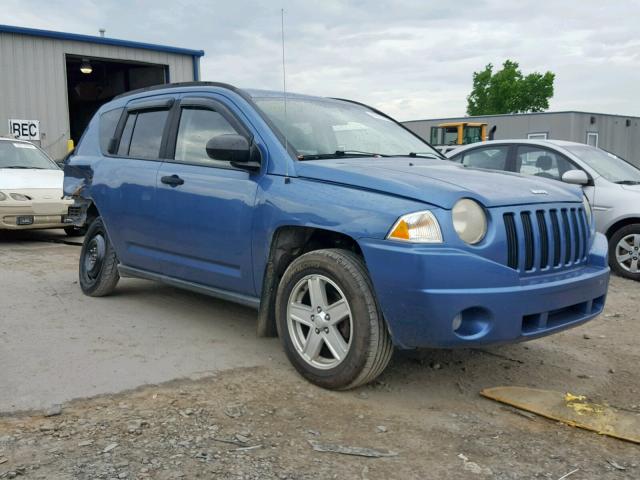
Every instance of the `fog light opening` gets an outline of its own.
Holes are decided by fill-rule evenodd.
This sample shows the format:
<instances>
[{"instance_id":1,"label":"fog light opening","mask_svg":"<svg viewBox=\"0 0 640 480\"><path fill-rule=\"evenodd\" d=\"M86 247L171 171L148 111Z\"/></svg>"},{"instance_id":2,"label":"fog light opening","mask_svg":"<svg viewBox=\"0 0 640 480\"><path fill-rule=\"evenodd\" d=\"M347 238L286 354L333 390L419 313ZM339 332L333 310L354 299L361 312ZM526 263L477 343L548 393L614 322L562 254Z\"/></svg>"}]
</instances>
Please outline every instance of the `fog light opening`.
<instances>
[{"instance_id":1,"label":"fog light opening","mask_svg":"<svg viewBox=\"0 0 640 480\"><path fill-rule=\"evenodd\" d=\"M464 310L454 317L452 321L452 328L454 333L459 337L465 339L477 339L487 334L491 328L492 316L488 310L480 307L471 307Z\"/></svg>"}]
</instances>

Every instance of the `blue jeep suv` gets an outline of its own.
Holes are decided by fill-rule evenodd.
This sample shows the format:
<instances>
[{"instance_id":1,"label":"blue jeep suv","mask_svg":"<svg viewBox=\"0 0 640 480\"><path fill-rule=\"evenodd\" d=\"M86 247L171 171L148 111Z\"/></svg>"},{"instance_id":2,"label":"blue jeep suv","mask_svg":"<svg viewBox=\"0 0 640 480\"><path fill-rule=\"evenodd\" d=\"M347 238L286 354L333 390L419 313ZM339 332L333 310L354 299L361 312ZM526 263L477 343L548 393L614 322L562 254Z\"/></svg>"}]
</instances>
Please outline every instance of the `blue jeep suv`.
<instances>
[{"instance_id":1,"label":"blue jeep suv","mask_svg":"<svg viewBox=\"0 0 640 480\"><path fill-rule=\"evenodd\" d=\"M220 83L190 83L156 87L119 96L99 109L65 167L65 193L74 197L77 225L90 221L81 252L79 272L81 290L90 297L111 294L121 276L155 280L257 308L259 335L279 335L289 360L304 377L325 388L346 389L369 382L383 371L395 348L463 347L529 340L583 323L599 314L604 307L609 275L606 238L594 231L591 208L578 187L542 179L461 167L444 161L437 151L387 115L365 105L345 100L239 89Z\"/></svg>"}]
</instances>

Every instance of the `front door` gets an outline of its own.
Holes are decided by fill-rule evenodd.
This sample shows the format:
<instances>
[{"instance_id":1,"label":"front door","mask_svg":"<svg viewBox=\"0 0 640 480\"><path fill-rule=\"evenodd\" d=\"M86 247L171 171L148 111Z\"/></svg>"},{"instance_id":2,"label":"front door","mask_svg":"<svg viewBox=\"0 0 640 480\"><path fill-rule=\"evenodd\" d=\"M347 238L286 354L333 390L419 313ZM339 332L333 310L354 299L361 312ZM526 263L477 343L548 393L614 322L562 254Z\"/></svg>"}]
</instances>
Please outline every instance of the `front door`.
<instances>
[{"instance_id":1,"label":"front door","mask_svg":"<svg viewBox=\"0 0 640 480\"><path fill-rule=\"evenodd\" d=\"M229 162L210 158L206 151L206 144L213 136L236 133L250 137L250 132L226 106L212 98L186 97L174 108L172 126L167 145L167 158L160 168L157 186L157 216L160 229L157 240L164 274L182 280L248 295L255 295L252 272L251 231L257 183L260 173L253 173L232 167Z\"/></svg>"}]
</instances>

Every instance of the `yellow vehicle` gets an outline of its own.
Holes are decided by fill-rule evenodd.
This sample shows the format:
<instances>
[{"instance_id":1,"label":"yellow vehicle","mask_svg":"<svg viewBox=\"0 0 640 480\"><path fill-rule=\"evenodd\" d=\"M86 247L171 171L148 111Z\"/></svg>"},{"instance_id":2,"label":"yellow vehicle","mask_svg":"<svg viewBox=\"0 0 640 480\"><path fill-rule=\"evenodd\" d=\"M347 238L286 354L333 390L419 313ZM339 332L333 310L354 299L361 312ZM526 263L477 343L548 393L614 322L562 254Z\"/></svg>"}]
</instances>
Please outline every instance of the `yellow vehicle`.
<instances>
[{"instance_id":1,"label":"yellow vehicle","mask_svg":"<svg viewBox=\"0 0 640 480\"><path fill-rule=\"evenodd\" d=\"M439 124L437 127L431 127L430 136L430 143L434 146L440 146L463 145L479 142L487 140L487 123L469 122L452 122Z\"/></svg>"}]
</instances>

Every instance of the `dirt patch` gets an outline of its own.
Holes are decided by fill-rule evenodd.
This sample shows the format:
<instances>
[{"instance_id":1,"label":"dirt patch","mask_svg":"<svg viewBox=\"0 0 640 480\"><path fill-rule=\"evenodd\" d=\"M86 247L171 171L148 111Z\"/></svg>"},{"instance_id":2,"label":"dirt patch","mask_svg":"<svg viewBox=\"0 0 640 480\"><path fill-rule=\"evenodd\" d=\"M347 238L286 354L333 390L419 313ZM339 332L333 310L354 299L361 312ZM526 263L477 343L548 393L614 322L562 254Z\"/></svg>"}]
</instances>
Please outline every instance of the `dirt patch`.
<instances>
[{"instance_id":1,"label":"dirt patch","mask_svg":"<svg viewBox=\"0 0 640 480\"><path fill-rule=\"evenodd\" d=\"M388 384L379 382L354 392L338 393L317 389L294 376L263 368L233 370L202 380L172 382L121 394L74 401L64 407L61 414L50 417L24 414L0 418L0 471L0 478L76 479L103 478L233 478L254 479L407 478L557 478L577 468L574 479L615 479L639 477L638 447L534 417L526 417L474 395L472 400L461 394L441 406L427 400L421 407L382 401ZM312 442L396 452L397 457L369 458L314 451Z\"/></svg>"}]
</instances>

